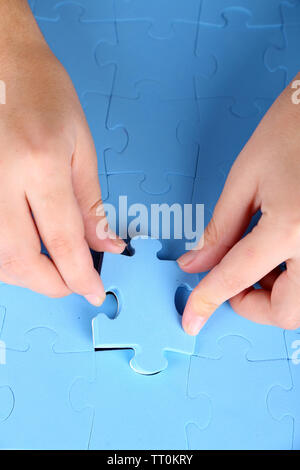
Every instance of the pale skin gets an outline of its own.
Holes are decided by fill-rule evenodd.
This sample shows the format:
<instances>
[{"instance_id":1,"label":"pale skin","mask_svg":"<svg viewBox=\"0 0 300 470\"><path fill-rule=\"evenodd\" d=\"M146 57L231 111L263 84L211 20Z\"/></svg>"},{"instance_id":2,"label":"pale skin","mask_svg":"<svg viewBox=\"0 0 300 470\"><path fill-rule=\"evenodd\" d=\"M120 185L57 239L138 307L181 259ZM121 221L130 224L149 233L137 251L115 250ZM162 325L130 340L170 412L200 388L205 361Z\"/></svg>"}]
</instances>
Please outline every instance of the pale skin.
<instances>
[{"instance_id":1,"label":"pale skin","mask_svg":"<svg viewBox=\"0 0 300 470\"><path fill-rule=\"evenodd\" d=\"M206 229L199 248L182 256L178 261L181 268L188 273L210 271L193 291L186 306L183 316L183 326L186 332L196 336L219 305L228 300L237 313L257 323L272 325L287 329L295 329L300 327L300 131L300 105L293 102L294 89L291 83L272 106L236 160L229 174L222 193L216 206L211 220ZM250 221L251 217L259 209L263 212L258 224L249 234L241 238ZM282 272L278 267L282 262L286 262L286 270ZM251 286L259 281L262 289L256 290ZM300 80L300 73L295 79Z\"/></svg>"},{"instance_id":2,"label":"pale skin","mask_svg":"<svg viewBox=\"0 0 300 470\"><path fill-rule=\"evenodd\" d=\"M105 293L99 275L94 269L89 249L122 253L126 244L114 235L100 240L96 233L96 226L101 220L103 228L107 225L102 211L101 192L98 180L97 157L92 138L77 96L70 79L63 67L51 52L40 32L25 0L0 0L0 78L7 84L7 103L0 106L1 117L0 124L0 281L22 286L52 297L60 297L74 292L84 296L92 304L99 305L104 301ZM188 334L196 335L219 305L228 300L237 313L256 322L292 329L300 327L300 183L300 106L292 103L291 96L294 91L288 86L269 111L235 162L205 233L201 248L186 254L178 260L180 267L187 272L211 271L192 292L183 315L183 327ZM260 208L263 214L259 223L249 235L241 239L251 217ZM43 240L51 256L51 260L40 252L40 236ZM277 266L286 261L287 271L281 272ZM252 286L259 280L262 290L254 290Z\"/></svg>"},{"instance_id":3,"label":"pale skin","mask_svg":"<svg viewBox=\"0 0 300 470\"><path fill-rule=\"evenodd\" d=\"M77 96L70 79L63 67L51 52L40 32L26 1L22 0L0 0L0 62L1 80L5 82L7 90L6 103L0 107L0 161L1 171L0 194L0 280L10 284L23 286L52 297L61 297L74 292L83 296L92 304L100 305L106 296L101 280L93 265L89 247L99 251L122 252L126 246L123 241L113 236L99 239L96 234L96 224L104 218L101 208L101 192L98 179L97 158L92 138ZM40 235L51 256L51 260L40 252Z\"/></svg>"}]
</instances>

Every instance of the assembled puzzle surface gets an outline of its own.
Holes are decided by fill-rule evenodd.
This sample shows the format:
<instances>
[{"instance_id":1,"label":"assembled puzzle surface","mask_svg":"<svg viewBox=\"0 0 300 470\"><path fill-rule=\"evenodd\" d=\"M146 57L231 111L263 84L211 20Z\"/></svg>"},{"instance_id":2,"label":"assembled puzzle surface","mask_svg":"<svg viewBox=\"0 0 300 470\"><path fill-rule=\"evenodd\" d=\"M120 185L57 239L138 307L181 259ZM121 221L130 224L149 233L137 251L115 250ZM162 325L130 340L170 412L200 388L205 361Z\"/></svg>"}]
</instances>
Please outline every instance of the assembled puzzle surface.
<instances>
[{"instance_id":1,"label":"assembled puzzle surface","mask_svg":"<svg viewBox=\"0 0 300 470\"><path fill-rule=\"evenodd\" d=\"M299 332L286 332L273 327L256 325L236 315L227 303L220 307L195 340L184 335L180 327L180 315L187 297L198 278L181 273L173 261L185 250L186 239L176 240L171 226L171 239L156 241L152 249L145 247L149 240L139 240L134 256L105 255L102 276L107 288L118 296L119 308L111 295L99 310L75 294L63 299L50 299L21 288L0 284L0 448L39 449L296 449L300 448L300 396ZM209 219L233 162L274 100L299 70L300 0L81 0L29 0L30 5L49 45L70 74L84 109L96 146L103 200L118 207L119 196L126 196L127 205L143 204L149 209L151 204L204 204L206 224ZM126 220L120 216L116 223L126 239L131 216ZM133 348L122 350L94 350L92 323L94 317L95 346Z\"/></svg>"}]
</instances>

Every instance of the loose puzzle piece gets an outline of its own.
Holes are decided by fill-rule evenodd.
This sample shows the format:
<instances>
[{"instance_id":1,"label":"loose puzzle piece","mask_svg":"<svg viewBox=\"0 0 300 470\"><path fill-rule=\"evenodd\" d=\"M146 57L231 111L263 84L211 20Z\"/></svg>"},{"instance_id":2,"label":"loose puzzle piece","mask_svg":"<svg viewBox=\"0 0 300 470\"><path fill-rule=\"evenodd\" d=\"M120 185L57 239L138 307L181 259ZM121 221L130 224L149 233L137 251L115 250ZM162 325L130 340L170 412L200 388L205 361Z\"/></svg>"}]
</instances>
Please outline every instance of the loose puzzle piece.
<instances>
[{"instance_id":1,"label":"loose puzzle piece","mask_svg":"<svg viewBox=\"0 0 300 470\"><path fill-rule=\"evenodd\" d=\"M58 339L55 345L56 352L68 352L93 351L92 331L91 324L93 318L98 310L81 297L74 294L61 299L53 299L40 295L29 290L18 287L2 284L0 287L0 295L1 299L5 299L6 313L3 324L2 331L0 329L0 340L4 341L8 348L20 351L26 351L29 347L26 332L34 328L41 327L46 327L55 331L58 335Z\"/></svg>"},{"instance_id":2,"label":"loose puzzle piece","mask_svg":"<svg viewBox=\"0 0 300 470\"><path fill-rule=\"evenodd\" d=\"M166 175L167 191L161 194L152 194L145 192L142 188L146 178L143 174L134 174L125 173L121 174L112 174L108 176L109 197L106 201L107 204L111 204L113 212L116 216L116 231L123 238L127 240L136 235L140 235L151 236L151 227L156 233L162 244L162 249L157 256L161 259L175 260L188 248L186 244L194 241L193 236L187 230L187 225L183 226L185 205L191 204L193 191L194 181L193 177L186 177L179 175L170 174ZM163 235L162 226L155 217L151 217L151 207L163 210L168 205L170 209L174 204L179 205L182 211L182 239L175 239L174 221L171 210L169 214L170 230L170 234ZM137 217L144 218L149 222L144 229L134 223ZM110 216L109 206L106 206L107 210L108 219L113 227L114 222L114 218ZM202 233L201 228L201 218L198 224L200 228L199 233L199 237ZM167 216L165 209L165 218ZM131 223L133 226L131 230Z\"/></svg>"},{"instance_id":3,"label":"loose puzzle piece","mask_svg":"<svg viewBox=\"0 0 300 470\"><path fill-rule=\"evenodd\" d=\"M165 350L190 354L194 353L195 338L186 334L181 326L181 317L176 310L175 297L178 288L184 286L191 290L197 283L198 275L187 274L180 270L176 262L172 261L162 261L157 258L157 253L161 248L160 242L156 240L138 238L131 240L131 245L134 250L134 256L122 256L105 253L101 271L101 277L106 291L114 292L119 302L119 314L113 321L102 313L93 320L94 349L115 348L134 348L135 354L130 363L132 368L137 372L144 374L153 374L164 370L168 363L164 354Z\"/></svg>"},{"instance_id":4,"label":"loose puzzle piece","mask_svg":"<svg viewBox=\"0 0 300 470\"><path fill-rule=\"evenodd\" d=\"M151 24L143 21L125 21L116 23L116 30L117 40L112 44L100 44L96 52L97 60L101 71L113 64L116 68L116 79L113 91L114 95L133 99L139 96L136 86L141 80L151 80L161 83L162 89L162 97L174 99L194 98L194 79L195 75L203 74L207 79L216 71L216 65L214 57L205 55L205 61L200 60L195 51L198 29L198 24L177 23L173 25L173 34L165 39L154 39L148 34Z\"/></svg>"},{"instance_id":5,"label":"loose puzzle piece","mask_svg":"<svg viewBox=\"0 0 300 470\"><path fill-rule=\"evenodd\" d=\"M100 70L96 63L95 56L95 51L98 45L103 42L115 42L115 27L114 22L86 22L80 21L85 10L78 4L71 2L60 2L56 9L59 14L59 18L54 21L50 21L39 19L38 22L48 44L58 59L62 62L69 74L80 98L82 98L82 94L87 91L95 91L104 94L110 95L113 82L114 68L109 66L104 70Z\"/></svg>"},{"instance_id":6,"label":"loose puzzle piece","mask_svg":"<svg viewBox=\"0 0 300 470\"><path fill-rule=\"evenodd\" d=\"M115 21L114 4L114 0L63 0L31 0L33 4L32 8L35 15L38 19L57 21L61 18L60 9L61 5L70 5L75 4L81 7L84 11L80 21Z\"/></svg>"},{"instance_id":7,"label":"loose puzzle piece","mask_svg":"<svg viewBox=\"0 0 300 470\"><path fill-rule=\"evenodd\" d=\"M183 22L188 23L196 23L199 19L201 0L189 0L187 3L186 0L179 0L170 2L169 0L153 0L150 2L146 0L116 0L116 18L118 21L123 20L141 20L148 21L152 23L149 33L154 37L159 38L166 37L172 33L172 29L173 23Z\"/></svg>"},{"instance_id":8,"label":"loose puzzle piece","mask_svg":"<svg viewBox=\"0 0 300 470\"><path fill-rule=\"evenodd\" d=\"M178 354L168 354L169 367L161 373L151 376L136 374L127 366L132 356L132 351L103 351L95 353L96 365L96 376L93 382L88 382L82 379L75 382L70 394L70 401L74 408L79 411L85 408L90 408L91 428L85 434L90 436L89 449L117 449L121 450L158 449L187 449L187 444L185 428L188 423L196 423L199 427L204 428L208 425L211 418L211 402L205 393L191 400L187 395L187 381L190 357Z\"/></svg>"},{"instance_id":9,"label":"loose puzzle piece","mask_svg":"<svg viewBox=\"0 0 300 470\"><path fill-rule=\"evenodd\" d=\"M94 141L97 153L99 174L101 185L102 200L104 201L108 198L107 175L107 171L105 163L105 154L108 149L112 149L117 153L122 152L126 147L128 140L128 136L125 129L120 126L116 126L113 128L109 128L107 121L111 97L95 93L87 92L83 97L83 107Z\"/></svg>"},{"instance_id":10,"label":"loose puzzle piece","mask_svg":"<svg viewBox=\"0 0 300 470\"><path fill-rule=\"evenodd\" d=\"M243 338L235 336L229 336L220 340L220 345L223 351L222 359L214 360L193 356L191 360L191 365L189 379L189 389L191 397L204 393L209 396L212 404L212 418L207 428L201 431L191 424L188 428L189 448L194 449L198 448L205 449L289 449L292 436L291 429L283 423L274 420L269 413L267 405L268 392L274 385L289 386L290 382L288 360L250 362L246 359L250 344Z\"/></svg>"},{"instance_id":11,"label":"loose puzzle piece","mask_svg":"<svg viewBox=\"0 0 300 470\"><path fill-rule=\"evenodd\" d=\"M170 173L193 177L195 176L199 151L197 127L191 133L191 127L198 119L198 112L196 100L161 100L160 95L160 86L154 82L145 81L140 83L137 88L141 94L138 99L133 100L112 96L108 119L108 127L113 128L122 126L126 128L129 138L127 148L120 154L110 151L106 151L106 166L108 174L125 172L132 173L140 172L145 174L147 180L142 183L143 189L150 193L165 193L169 187L165 176Z\"/></svg>"},{"instance_id":12,"label":"loose puzzle piece","mask_svg":"<svg viewBox=\"0 0 300 470\"><path fill-rule=\"evenodd\" d=\"M239 116L250 116L258 111L254 104L257 99L261 98L273 100L277 97L284 87L285 83L284 71L280 70L271 72L265 63L265 52L271 46L279 47L282 43L282 36L281 29L272 27L266 28L248 26L247 22L249 18L245 11L227 10L225 17L227 21L226 26L222 28L216 28L203 24L199 26L196 52L198 56L206 54L208 59L213 54L217 68L215 74L208 79L202 76L196 78L196 90L198 98L217 97L234 97L236 102L232 110Z\"/></svg>"},{"instance_id":13,"label":"loose puzzle piece","mask_svg":"<svg viewBox=\"0 0 300 470\"><path fill-rule=\"evenodd\" d=\"M249 24L254 25L264 26L268 25L279 26L282 24L281 9L282 4L287 3L286 1L282 0L216 0L213 1L209 0L202 0L200 20L202 22L221 26L225 26L226 22L225 18L222 16L224 11L229 8L234 8L237 10L246 11L249 16Z\"/></svg>"},{"instance_id":14,"label":"loose puzzle piece","mask_svg":"<svg viewBox=\"0 0 300 470\"><path fill-rule=\"evenodd\" d=\"M72 408L69 402L69 393L73 381L82 376L92 378L94 352L90 353L56 354L53 349L57 337L53 331L40 328L29 331L27 336L30 347L27 352L19 352L8 349L6 366L0 366L0 386L10 387L14 398L14 406L12 411L5 421L0 422L0 448L5 449L83 449L88 447L88 438L85 430L89 428L89 417L88 413L77 414ZM9 393L6 398L11 405L11 397Z\"/></svg>"},{"instance_id":15,"label":"loose puzzle piece","mask_svg":"<svg viewBox=\"0 0 300 470\"><path fill-rule=\"evenodd\" d=\"M291 376L291 384L288 386L275 386L270 390L268 398L268 406L273 417L277 420L291 432L292 432L293 437L290 448L300 450L300 406L299 402L300 386L300 337L299 332L287 332L287 346L290 359L289 364Z\"/></svg>"},{"instance_id":16,"label":"loose puzzle piece","mask_svg":"<svg viewBox=\"0 0 300 470\"><path fill-rule=\"evenodd\" d=\"M266 61L271 69L283 69L286 74L286 85L290 82L300 70L299 46L300 40L300 1L297 0L297 3L293 5L285 5L282 7L284 40L281 47L270 47L266 55Z\"/></svg>"}]
</instances>

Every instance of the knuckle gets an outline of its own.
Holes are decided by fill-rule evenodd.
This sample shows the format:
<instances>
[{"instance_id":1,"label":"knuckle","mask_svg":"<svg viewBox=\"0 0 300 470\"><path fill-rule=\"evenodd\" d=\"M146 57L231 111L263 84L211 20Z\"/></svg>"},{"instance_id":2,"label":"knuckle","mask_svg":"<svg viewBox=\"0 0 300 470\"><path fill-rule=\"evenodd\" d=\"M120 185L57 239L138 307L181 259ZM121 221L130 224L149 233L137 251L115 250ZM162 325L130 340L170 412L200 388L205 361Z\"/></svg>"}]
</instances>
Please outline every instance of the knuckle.
<instances>
[{"instance_id":1,"label":"knuckle","mask_svg":"<svg viewBox=\"0 0 300 470\"><path fill-rule=\"evenodd\" d=\"M18 274L18 276L25 277L29 271L32 267L32 261L30 257L19 256L18 254L8 250L6 251L1 251L0 256L0 265L3 270L7 272L12 273Z\"/></svg>"},{"instance_id":2,"label":"knuckle","mask_svg":"<svg viewBox=\"0 0 300 470\"><path fill-rule=\"evenodd\" d=\"M208 317L209 316L217 309L219 305L199 291L195 290L192 297L192 307L195 312L200 315L204 317Z\"/></svg>"},{"instance_id":3,"label":"knuckle","mask_svg":"<svg viewBox=\"0 0 300 470\"><path fill-rule=\"evenodd\" d=\"M76 249L74 241L70 238L66 237L67 236L63 233L57 233L50 236L47 241L47 246L51 252L55 253L58 256L63 256L63 257L71 255L74 251Z\"/></svg>"},{"instance_id":4,"label":"knuckle","mask_svg":"<svg viewBox=\"0 0 300 470\"><path fill-rule=\"evenodd\" d=\"M205 230L204 237L205 241L205 245L207 242L209 245L213 245L217 243L219 241L220 237L220 232L217 224L215 220L215 217L212 217Z\"/></svg>"}]
</instances>

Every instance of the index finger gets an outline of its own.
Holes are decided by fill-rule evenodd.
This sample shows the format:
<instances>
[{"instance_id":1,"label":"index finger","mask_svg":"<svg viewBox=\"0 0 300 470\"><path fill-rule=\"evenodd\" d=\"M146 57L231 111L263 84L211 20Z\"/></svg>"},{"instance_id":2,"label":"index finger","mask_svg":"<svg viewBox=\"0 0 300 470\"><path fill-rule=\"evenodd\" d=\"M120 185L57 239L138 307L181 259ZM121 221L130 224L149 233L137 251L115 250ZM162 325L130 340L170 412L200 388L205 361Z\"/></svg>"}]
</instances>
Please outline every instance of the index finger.
<instances>
[{"instance_id":1,"label":"index finger","mask_svg":"<svg viewBox=\"0 0 300 470\"><path fill-rule=\"evenodd\" d=\"M183 327L188 334L196 335L213 313L221 304L254 284L277 266L288 258L290 254L287 252L285 234L277 230L270 224L266 223L262 217L260 223L245 237L235 244L219 263L207 275L198 285L191 294L188 301L184 312L182 321Z\"/></svg>"}]
</instances>

